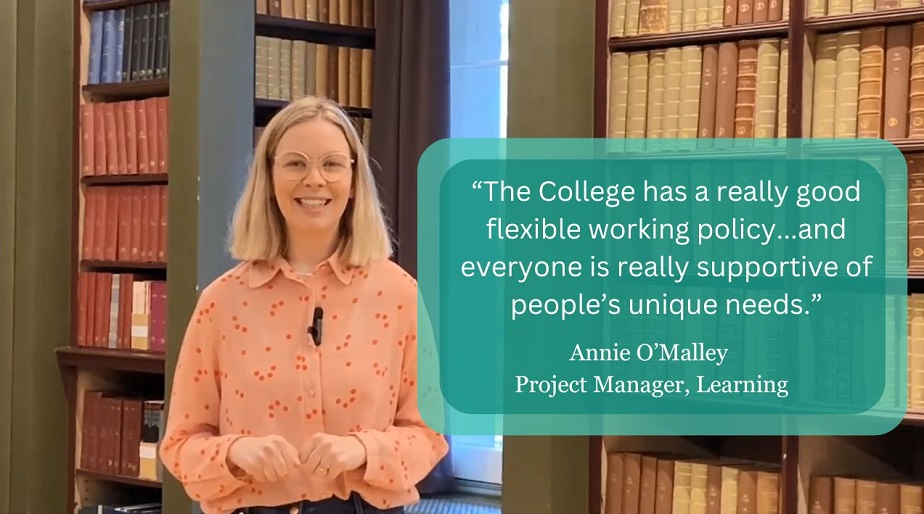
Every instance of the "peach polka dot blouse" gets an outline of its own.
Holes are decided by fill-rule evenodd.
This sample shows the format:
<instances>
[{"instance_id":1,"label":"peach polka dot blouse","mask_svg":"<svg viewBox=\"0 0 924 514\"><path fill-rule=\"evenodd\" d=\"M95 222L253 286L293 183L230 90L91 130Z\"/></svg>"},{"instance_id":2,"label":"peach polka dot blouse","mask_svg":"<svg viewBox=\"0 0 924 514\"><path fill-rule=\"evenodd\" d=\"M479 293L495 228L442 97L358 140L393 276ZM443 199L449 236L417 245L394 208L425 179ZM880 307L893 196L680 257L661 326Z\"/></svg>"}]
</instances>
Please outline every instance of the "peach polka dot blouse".
<instances>
[{"instance_id":1,"label":"peach polka dot blouse","mask_svg":"<svg viewBox=\"0 0 924 514\"><path fill-rule=\"evenodd\" d=\"M296 275L283 259L267 263L245 262L230 270L202 291L181 347L169 403L168 420L160 452L165 468L181 481L190 497L199 502L206 514L228 514L243 506L269 506L336 496L347 499L352 490L382 509L415 502L419 497L415 486L449 450L445 439L422 423L417 404L417 287L414 279L389 259L360 268L342 265L334 256L309 276ZM339 435L356 434L367 450L367 463L358 469L335 477L318 477L306 469L297 469L278 482L260 483L234 477L226 464L227 447L241 436L281 435L300 449L316 431ZM324 309L321 344L317 346L308 331L316 305Z\"/></svg>"}]
</instances>

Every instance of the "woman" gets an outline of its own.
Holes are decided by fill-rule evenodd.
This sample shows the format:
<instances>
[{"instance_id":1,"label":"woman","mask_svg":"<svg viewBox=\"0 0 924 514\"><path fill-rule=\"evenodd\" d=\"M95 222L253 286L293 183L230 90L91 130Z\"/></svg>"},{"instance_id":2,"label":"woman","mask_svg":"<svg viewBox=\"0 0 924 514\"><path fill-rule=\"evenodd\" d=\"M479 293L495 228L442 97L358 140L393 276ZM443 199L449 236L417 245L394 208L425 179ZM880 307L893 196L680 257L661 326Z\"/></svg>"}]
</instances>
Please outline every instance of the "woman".
<instances>
[{"instance_id":1,"label":"woman","mask_svg":"<svg viewBox=\"0 0 924 514\"><path fill-rule=\"evenodd\" d=\"M235 212L231 236L231 254L242 262L202 290L181 348L170 399L168 421L160 451L165 466L207 514L250 513L403 513L403 506L420 498L415 487L448 451L446 440L425 425L417 409L417 292L415 280L390 260L391 245L365 148L347 115L332 101L308 97L289 104L268 124L258 144L248 182Z\"/></svg>"}]
</instances>

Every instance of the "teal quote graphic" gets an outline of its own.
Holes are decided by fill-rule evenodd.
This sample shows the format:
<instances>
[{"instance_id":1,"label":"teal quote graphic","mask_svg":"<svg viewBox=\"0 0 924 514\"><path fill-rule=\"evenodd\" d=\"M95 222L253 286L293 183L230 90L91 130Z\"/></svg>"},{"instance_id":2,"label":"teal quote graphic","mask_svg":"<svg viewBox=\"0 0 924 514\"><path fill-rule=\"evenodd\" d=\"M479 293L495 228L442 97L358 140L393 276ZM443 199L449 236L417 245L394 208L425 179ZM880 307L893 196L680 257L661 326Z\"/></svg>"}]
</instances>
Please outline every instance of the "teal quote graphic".
<instances>
[{"instance_id":1,"label":"teal quote graphic","mask_svg":"<svg viewBox=\"0 0 924 514\"><path fill-rule=\"evenodd\" d=\"M421 413L430 427L447 434L562 435L641 434L881 434L899 424L907 406L907 168L902 152L883 140L770 139L766 140L446 139L426 149L418 168L419 398Z\"/></svg>"}]
</instances>

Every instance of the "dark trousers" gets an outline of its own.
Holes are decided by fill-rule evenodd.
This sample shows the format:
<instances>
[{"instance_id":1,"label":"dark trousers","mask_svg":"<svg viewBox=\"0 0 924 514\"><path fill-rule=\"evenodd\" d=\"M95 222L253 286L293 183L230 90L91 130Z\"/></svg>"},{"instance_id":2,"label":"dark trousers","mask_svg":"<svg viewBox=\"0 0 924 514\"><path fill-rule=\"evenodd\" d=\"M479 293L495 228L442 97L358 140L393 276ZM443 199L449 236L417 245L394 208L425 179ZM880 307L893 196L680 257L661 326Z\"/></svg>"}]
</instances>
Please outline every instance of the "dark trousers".
<instances>
[{"instance_id":1,"label":"dark trousers","mask_svg":"<svg viewBox=\"0 0 924 514\"><path fill-rule=\"evenodd\" d=\"M365 501L357 493L352 493L350 499L345 500L335 497L317 501L302 501L295 504L271 507L251 507L239 510L234 514L405 514L405 509L400 507L381 509L371 505Z\"/></svg>"}]
</instances>

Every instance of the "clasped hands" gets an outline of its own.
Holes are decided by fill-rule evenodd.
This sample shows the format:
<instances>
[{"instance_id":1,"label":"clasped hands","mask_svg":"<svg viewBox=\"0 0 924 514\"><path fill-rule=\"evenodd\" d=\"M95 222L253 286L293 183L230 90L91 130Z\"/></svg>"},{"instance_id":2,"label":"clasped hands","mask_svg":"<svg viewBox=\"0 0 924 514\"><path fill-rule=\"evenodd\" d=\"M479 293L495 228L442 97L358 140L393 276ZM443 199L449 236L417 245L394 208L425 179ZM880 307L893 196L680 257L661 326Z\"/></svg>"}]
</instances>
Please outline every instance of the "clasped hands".
<instances>
[{"instance_id":1,"label":"clasped hands","mask_svg":"<svg viewBox=\"0 0 924 514\"><path fill-rule=\"evenodd\" d=\"M283 437L276 435L257 437L242 437L233 442L227 453L227 460L232 470L236 470L258 481L273 481L283 478L299 467L304 467L318 476L327 477L334 477L342 473L356 469L363 465L367 459L365 447L357 437L351 435L345 436L317 433L300 450Z\"/></svg>"}]
</instances>

